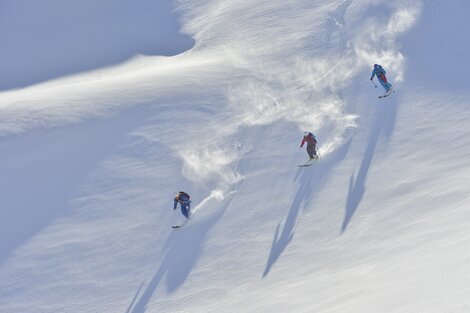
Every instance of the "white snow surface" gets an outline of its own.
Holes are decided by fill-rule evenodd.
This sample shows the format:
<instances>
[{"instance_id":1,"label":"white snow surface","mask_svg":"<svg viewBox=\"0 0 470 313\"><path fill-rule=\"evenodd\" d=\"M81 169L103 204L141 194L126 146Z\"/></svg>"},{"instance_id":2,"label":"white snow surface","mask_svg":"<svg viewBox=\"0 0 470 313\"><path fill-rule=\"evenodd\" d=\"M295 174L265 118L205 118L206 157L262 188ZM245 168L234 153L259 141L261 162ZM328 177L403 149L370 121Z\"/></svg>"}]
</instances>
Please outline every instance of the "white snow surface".
<instances>
[{"instance_id":1,"label":"white snow surface","mask_svg":"<svg viewBox=\"0 0 470 313\"><path fill-rule=\"evenodd\" d=\"M0 312L16 313L115 312L129 313L174 312L470 313L470 91L465 77L470 68L466 60L470 52L468 36L470 4L467 0L438 1L428 0L291 0L69 1L2 0L0 8ZM174 194L181 189L191 194L193 217L185 227L173 231L171 226L184 220L179 211L172 211ZM386 99L376 99L384 91L368 82L373 63L382 63L396 92ZM322 158L309 168L296 167L308 158L304 148L298 148L304 131L316 133Z\"/></svg>"}]
</instances>

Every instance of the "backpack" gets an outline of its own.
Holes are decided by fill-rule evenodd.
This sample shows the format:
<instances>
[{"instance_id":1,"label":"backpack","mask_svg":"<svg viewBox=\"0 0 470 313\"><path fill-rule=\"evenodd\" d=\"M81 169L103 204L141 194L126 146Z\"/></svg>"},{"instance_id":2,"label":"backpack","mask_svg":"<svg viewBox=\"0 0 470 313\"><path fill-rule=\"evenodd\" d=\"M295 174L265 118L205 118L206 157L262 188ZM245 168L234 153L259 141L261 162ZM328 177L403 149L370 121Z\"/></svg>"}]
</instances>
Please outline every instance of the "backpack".
<instances>
[{"instance_id":1,"label":"backpack","mask_svg":"<svg viewBox=\"0 0 470 313\"><path fill-rule=\"evenodd\" d=\"M179 192L179 196L183 196L187 198L189 201L190 197L189 194L185 193L187 192L181 191Z\"/></svg>"},{"instance_id":2,"label":"backpack","mask_svg":"<svg viewBox=\"0 0 470 313\"><path fill-rule=\"evenodd\" d=\"M312 136L312 143L313 141L316 145L317 144L317 140L315 136L315 135L312 134L311 138Z\"/></svg>"}]
</instances>

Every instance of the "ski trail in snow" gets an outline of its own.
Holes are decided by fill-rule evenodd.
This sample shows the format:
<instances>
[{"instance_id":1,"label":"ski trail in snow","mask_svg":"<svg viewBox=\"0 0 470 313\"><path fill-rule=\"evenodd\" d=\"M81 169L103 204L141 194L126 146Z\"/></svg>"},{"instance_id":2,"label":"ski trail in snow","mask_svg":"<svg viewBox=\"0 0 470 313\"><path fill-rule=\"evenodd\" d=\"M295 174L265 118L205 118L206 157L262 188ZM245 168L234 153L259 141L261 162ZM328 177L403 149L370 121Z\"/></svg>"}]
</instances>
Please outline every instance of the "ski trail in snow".
<instances>
[{"instance_id":1,"label":"ski trail in snow","mask_svg":"<svg viewBox=\"0 0 470 313\"><path fill-rule=\"evenodd\" d=\"M350 5L352 4L353 0L343 0L332 13L329 14L327 21L325 37L322 50L323 53L326 53L331 46L331 41L335 34L337 35L337 45L333 47L340 53L344 53L347 47L348 43L347 30L346 28L345 15Z\"/></svg>"},{"instance_id":2,"label":"ski trail in snow","mask_svg":"<svg viewBox=\"0 0 470 313\"><path fill-rule=\"evenodd\" d=\"M229 197L236 193L236 191L234 190L226 193L223 191L218 189L212 191L211 194L202 201L192 210L191 210L193 215L194 214L202 208L204 208L210 201L215 200L222 201L228 197Z\"/></svg>"}]
</instances>

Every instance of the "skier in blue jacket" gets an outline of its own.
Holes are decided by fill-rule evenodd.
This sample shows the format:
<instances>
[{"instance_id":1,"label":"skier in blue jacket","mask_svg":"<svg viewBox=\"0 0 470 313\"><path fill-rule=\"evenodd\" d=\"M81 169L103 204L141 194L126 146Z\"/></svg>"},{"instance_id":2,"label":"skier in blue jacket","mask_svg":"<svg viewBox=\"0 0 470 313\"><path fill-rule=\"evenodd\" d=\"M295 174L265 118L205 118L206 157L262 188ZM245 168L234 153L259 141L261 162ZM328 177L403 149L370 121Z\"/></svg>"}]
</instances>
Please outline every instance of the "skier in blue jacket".
<instances>
[{"instance_id":1,"label":"skier in blue jacket","mask_svg":"<svg viewBox=\"0 0 470 313\"><path fill-rule=\"evenodd\" d=\"M391 84L387 82L387 80L386 75L385 77L386 72L382 67L382 66L378 64L374 64L374 68L371 74L370 81L371 79L371 82L376 75L379 82L386 91L386 95L390 93L392 89L392 85Z\"/></svg>"},{"instance_id":2,"label":"skier in blue jacket","mask_svg":"<svg viewBox=\"0 0 470 313\"><path fill-rule=\"evenodd\" d=\"M174 208L172 209L176 210L178 203L179 203L181 207L181 211L184 216L189 219L190 211L190 195L183 191L181 191L175 196L174 201Z\"/></svg>"}]
</instances>

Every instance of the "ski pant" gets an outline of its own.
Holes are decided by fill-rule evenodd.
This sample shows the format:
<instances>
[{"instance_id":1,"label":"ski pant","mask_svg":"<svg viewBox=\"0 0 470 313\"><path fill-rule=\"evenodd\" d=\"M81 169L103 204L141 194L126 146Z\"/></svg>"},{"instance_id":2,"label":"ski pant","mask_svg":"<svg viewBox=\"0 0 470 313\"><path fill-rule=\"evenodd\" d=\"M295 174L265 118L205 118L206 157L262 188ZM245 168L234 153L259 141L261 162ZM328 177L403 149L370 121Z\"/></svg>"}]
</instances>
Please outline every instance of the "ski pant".
<instances>
[{"instance_id":1,"label":"ski pant","mask_svg":"<svg viewBox=\"0 0 470 313\"><path fill-rule=\"evenodd\" d=\"M310 158L312 158L316 157L316 144L314 143L308 143L306 149L308 154Z\"/></svg>"},{"instance_id":2,"label":"ski pant","mask_svg":"<svg viewBox=\"0 0 470 313\"><path fill-rule=\"evenodd\" d=\"M181 211L184 216L189 219L190 206L190 202L188 201L189 202L185 202L181 204Z\"/></svg>"},{"instance_id":3,"label":"ski pant","mask_svg":"<svg viewBox=\"0 0 470 313\"><path fill-rule=\"evenodd\" d=\"M392 85L390 83L386 82L379 77L378 76L378 80L379 82L382 86L387 92L391 89Z\"/></svg>"}]
</instances>

